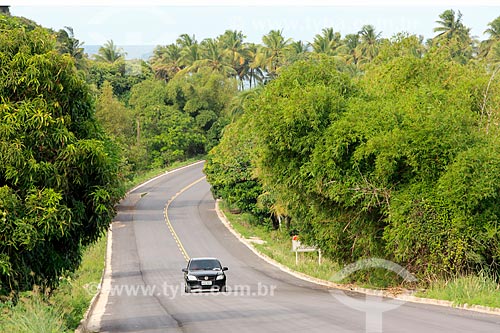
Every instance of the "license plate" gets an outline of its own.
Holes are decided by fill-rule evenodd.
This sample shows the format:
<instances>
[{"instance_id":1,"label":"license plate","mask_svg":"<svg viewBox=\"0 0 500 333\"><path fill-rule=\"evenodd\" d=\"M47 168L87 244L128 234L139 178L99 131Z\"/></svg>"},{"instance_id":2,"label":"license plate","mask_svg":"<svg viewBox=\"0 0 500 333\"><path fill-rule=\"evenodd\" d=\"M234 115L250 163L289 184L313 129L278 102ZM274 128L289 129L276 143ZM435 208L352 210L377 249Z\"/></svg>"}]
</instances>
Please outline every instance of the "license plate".
<instances>
[{"instance_id":1,"label":"license plate","mask_svg":"<svg viewBox=\"0 0 500 333\"><path fill-rule=\"evenodd\" d=\"M201 285L205 286L208 285L212 285L212 281L201 281Z\"/></svg>"}]
</instances>

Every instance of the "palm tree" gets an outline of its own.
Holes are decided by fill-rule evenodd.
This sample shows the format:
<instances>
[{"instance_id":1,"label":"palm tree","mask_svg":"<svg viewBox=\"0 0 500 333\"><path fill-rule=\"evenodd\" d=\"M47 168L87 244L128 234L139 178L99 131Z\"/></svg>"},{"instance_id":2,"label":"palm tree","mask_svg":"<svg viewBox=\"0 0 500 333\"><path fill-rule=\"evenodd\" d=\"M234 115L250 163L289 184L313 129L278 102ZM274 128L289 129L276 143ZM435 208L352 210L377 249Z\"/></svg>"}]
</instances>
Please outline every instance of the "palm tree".
<instances>
[{"instance_id":1,"label":"palm tree","mask_svg":"<svg viewBox=\"0 0 500 333\"><path fill-rule=\"evenodd\" d=\"M262 60L264 65L264 68L270 78L274 78L277 74L279 68L285 64L286 60L285 55L287 51L292 40L289 38L285 39L280 30L272 30L266 35L264 35L262 39L263 45L260 51L261 51Z\"/></svg>"},{"instance_id":2,"label":"palm tree","mask_svg":"<svg viewBox=\"0 0 500 333\"><path fill-rule=\"evenodd\" d=\"M440 39L445 39L450 40L457 36L460 39L469 38L469 30L463 25L462 20L462 15L459 10L455 17L455 11L450 9L445 11L439 15L440 20L436 21L440 26L434 28L434 32L440 33L434 37Z\"/></svg>"},{"instance_id":3,"label":"palm tree","mask_svg":"<svg viewBox=\"0 0 500 333\"><path fill-rule=\"evenodd\" d=\"M150 62L156 77L163 79L167 81L174 77L179 71L183 69L182 60L181 48L176 44L170 44L166 46L157 46L154 50Z\"/></svg>"},{"instance_id":4,"label":"palm tree","mask_svg":"<svg viewBox=\"0 0 500 333\"><path fill-rule=\"evenodd\" d=\"M247 80L248 78L250 88L252 88L252 82L253 86L257 86L257 83L262 83L265 76L263 70L264 66L264 62L262 61L263 57L261 55L260 47L256 44L252 43L247 45L248 67Z\"/></svg>"},{"instance_id":5,"label":"palm tree","mask_svg":"<svg viewBox=\"0 0 500 333\"><path fill-rule=\"evenodd\" d=\"M229 77L236 74L235 70L231 66L226 59L223 50L219 46L216 40L211 38L207 38L201 42L200 47L202 55L200 59L194 62L191 66L187 67L181 71L181 73L196 72L203 68L209 68L213 71L221 73L225 76Z\"/></svg>"},{"instance_id":6,"label":"palm tree","mask_svg":"<svg viewBox=\"0 0 500 333\"><path fill-rule=\"evenodd\" d=\"M439 16L441 20L436 21L440 26L434 28L434 32L440 33L433 38L433 44L439 47L448 48L451 58L461 63L464 63L473 56L473 41L470 35L470 28L465 27L462 21L462 15L460 11L455 15L455 11L450 9L445 11Z\"/></svg>"},{"instance_id":7,"label":"palm tree","mask_svg":"<svg viewBox=\"0 0 500 333\"><path fill-rule=\"evenodd\" d=\"M338 32L334 32L332 28L322 28L322 34L317 34L314 39L313 43L311 44L314 52L319 53L323 53L332 56L336 55L339 47L341 46L340 39L341 41L341 34Z\"/></svg>"},{"instance_id":8,"label":"palm tree","mask_svg":"<svg viewBox=\"0 0 500 333\"><path fill-rule=\"evenodd\" d=\"M79 70L85 67L83 42L81 42L75 38L73 28L65 26L67 27L58 31L56 36L58 52L62 54L68 54L74 58L76 66Z\"/></svg>"},{"instance_id":9,"label":"palm tree","mask_svg":"<svg viewBox=\"0 0 500 333\"><path fill-rule=\"evenodd\" d=\"M122 48L118 48L114 43L113 40L108 40L104 45L99 48L98 53L99 54L94 55L94 59L97 61L112 63L113 63L120 59L124 59L126 52L124 52Z\"/></svg>"},{"instance_id":10,"label":"palm tree","mask_svg":"<svg viewBox=\"0 0 500 333\"><path fill-rule=\"evenodd\" d=\"M241 31L236 31L226 30L224 34L218 37L218 41L225 55L232 67L236 73L236 75L240 82L240 88L243 88L244 81L247 74L249 70L249 59L248 55L249 51L246 44L244 42L244 38L246 38Z\"/></svg>"},{"instance_id":11,"label":"palm tree","mask_svg":"<svg viewBox=\"0 0 500 333\"><path fill-rule=\"evenodd\" d=\"M500 41L500 16L493 20L492 22L488 23L489 28L484 31L484 33L489 35L489 40Z\"/></svg>"},{"instance_id":12,"label":"palm tree","mask_svg":"<svg viewBox=\"0 0 500 333\"><path fill-rule=\"evenodd\" d=\"M484 33L489 35L488 39L482 42L481 46L480 55L486 58L490 55L490 53L496 44L500 43L500 16L493 20L492 22L488 23L489 28L484 31Z\"/></svg>"},{"instance_id":13,"label":"palm tree","mask_svg":"<svg viewBox=\"0 0 500 333\"><path fill-rule=\"evenodd\" d=\"M190 66L196 61L200 59L199 45L194 35L190 36L187 34L182 34L176 41L177 45L180 47L181 59L180 61L184 67Z\"/></svg>"},{"instance_id":14,"label":"palm tree","mask_svg":"<svg viewBox=\"0 0 500 333\"><path fill-rule=\"evenodd\" d=\"M82 59L84 54L84 50L83 45L84 43L75 38L73 28L66 26L65 25L64 29L59 30L57 34L57 39L60 53L67 53L76 59Z\"/></svg>"},{"instance_id":15,"label":"palm tree","mask_svg":"<svg viewBox=\"0 0 500 333\"><path fill-rule=\"evenodd\" d=\"M357 46L361 62L369 62L375 58L378 53L378 48L379 46L381 33L376 33L374 26L370 25L364 25L358 33L360 37L360 42L358 46Z\"/></svg>"},{"instance_id":16,"label":"palm tree","mask_svg":"<svg viewBox=\"0 0 500 333\"><path fill-rule=\"evenodd\" d=\"M309 53L310 44L309 43L305 43L302 41L297 41L291 43L287 53L287 59L292 63L299 60L305 59Z\"/></svg>"},{"instance_id":17,"label":"palm tree","mask_svg":"<svg viewBox=\"0 0 500 333\"><path fill-rule=\"evenodd\" d=\"M344 58L347 64L352 64L357 65L361 57L361 53L359 49L359 45L361 44L361 41L359 33L355 34L347 34L342 42L343 45L340 51L344 56Z\"/></svg>"}]
</instances>

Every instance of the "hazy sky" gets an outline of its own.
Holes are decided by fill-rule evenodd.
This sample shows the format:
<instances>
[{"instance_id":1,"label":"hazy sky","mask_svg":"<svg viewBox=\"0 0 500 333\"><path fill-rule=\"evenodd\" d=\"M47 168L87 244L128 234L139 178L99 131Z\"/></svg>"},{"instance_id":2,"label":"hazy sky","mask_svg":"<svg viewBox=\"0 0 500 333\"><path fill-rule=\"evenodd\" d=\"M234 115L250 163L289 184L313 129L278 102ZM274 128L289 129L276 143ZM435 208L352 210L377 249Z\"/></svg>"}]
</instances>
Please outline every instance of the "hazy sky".
<instances>
[{"instance_id":1,"label":"hazy sky","mask_svg":"<svg viewBox=\"0 0 500 333\"><path fill-rule=\"evenodd\" d=\"M389 37L398 32L404 31L430 38L436 35L433 31L440 14L447 9L461 10L463 23L470 28L472 35L483 39L487 24L500 15L500 1L476 0L473 6L471 1L432 1L428 0L414 1L364 1L360 0L342 1L292 1L271 0L245 1L166 1L127 1L101 0L93 5L83 5L82 1L73 2L71 6L61 5L62 1L28 1L18 0L12 2L10 10L12 15L27 17L46 27L57 30L67 26L72 27L78 39L88 45L101 45L111 38L119 46L163 45L173 43L178 36L183 33L194 34L198 41L208 37L215 37L223 33L226 29L240 30L246 35L249 42L260 42L263 35L274 29L283 30L283 34L296 40L311 41L324 27L333 27L335 31L340 31L342 35L359 31L364 24L372 24L383 37Z\"/></svg>"}]
</instances>

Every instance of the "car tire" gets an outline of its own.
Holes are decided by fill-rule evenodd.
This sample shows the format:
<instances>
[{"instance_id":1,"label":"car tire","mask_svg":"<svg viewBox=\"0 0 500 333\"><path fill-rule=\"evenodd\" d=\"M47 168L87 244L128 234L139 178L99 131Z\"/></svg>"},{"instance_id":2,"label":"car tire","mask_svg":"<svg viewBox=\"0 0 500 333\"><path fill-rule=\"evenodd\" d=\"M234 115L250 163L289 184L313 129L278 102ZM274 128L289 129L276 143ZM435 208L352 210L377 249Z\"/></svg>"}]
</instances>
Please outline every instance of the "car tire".
<instances>
[{"instance_id":1,"label":"car tire","mask_svg":"<svg viewBox=\"0 0 500 333\"><path fill-rule=\"evenodd\" d=\"M185 284L185 293L190 293L191 291L191 287L187 284Z\"/></svg>"},{"instance_id":2,"label":"car tire","mask_svg":"<svg viewBox=\"0 0 500 333\"><path fill-rule=\"evenodd\" d=\"M220 287L219 292L226 292L226 285L224 285Z\"/></svg>"}]
</instances>

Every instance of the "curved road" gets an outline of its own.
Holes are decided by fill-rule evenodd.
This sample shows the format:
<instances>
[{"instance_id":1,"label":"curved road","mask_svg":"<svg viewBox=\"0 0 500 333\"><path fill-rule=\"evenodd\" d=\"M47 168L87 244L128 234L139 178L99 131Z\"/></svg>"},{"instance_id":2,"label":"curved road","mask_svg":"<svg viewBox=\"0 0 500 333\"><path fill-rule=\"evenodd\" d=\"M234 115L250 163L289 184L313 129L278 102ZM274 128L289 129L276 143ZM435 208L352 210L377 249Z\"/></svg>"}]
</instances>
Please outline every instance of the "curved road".
<instances>
[{"instance_id":1,"label":"curved road","mask_svg":"<svg viewBox=\"0 0 500 333\"><path fill-rule=\"evenodd\" d=\"M302 332L500 332L500 317L436 306L409 303L394 305L388 301L356 294L346 296L341 292L299 280L270 265L256 256L233 236L217 218L209 184L203 179L202 164L199 163L164 175L132 191L120 205L118 214L112 226L112 253L106 271L103 289L89 318L89 330L100 332ZM184 293L181 269L186 265L184 252L191 257L212 256L220 258L223 265L228 267L228 293ZM167 212L174 234L168 227L165 216L165 206L173 198Z\"/></svg>"}]
</instances>

